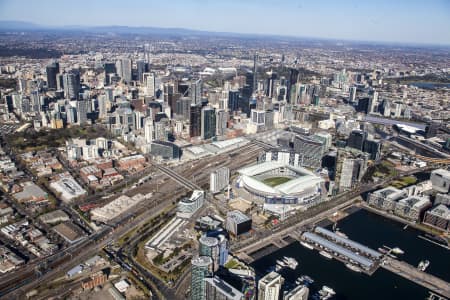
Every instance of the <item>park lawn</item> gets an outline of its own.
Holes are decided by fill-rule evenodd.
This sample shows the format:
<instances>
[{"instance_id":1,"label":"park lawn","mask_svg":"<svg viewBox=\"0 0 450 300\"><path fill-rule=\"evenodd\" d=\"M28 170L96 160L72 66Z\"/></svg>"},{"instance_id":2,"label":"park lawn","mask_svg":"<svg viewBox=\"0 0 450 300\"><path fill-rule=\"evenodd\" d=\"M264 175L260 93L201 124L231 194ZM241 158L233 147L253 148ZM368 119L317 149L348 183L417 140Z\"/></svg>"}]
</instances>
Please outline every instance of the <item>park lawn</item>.
<instances>
[{"instance_id":1,"label":"park lawn","mask_svg":"<svg viewBox=\"0 0 450 300\"><path fill-rule=\"evenodd\" d=\"M282 184L287 182L291 180L291 178L285 177L270 177L272 178L267 178L262 181L265 184L271 187L274 187Z\"/></svg>"}]
</instances>

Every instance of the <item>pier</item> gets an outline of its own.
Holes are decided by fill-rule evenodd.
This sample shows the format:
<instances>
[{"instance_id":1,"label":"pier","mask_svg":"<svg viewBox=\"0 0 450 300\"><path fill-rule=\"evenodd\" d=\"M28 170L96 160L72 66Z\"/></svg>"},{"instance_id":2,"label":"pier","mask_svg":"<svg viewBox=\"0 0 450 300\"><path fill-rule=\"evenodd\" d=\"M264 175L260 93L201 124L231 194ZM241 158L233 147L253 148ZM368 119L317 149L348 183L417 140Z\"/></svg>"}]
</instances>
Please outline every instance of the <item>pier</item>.
<instances>
[{"instance_id":1,"label":"pier","mask_svg":"<svg viewBox=\"0 0 450 300\"><path fill-rule=\"evenodd\" d=\"M447 282L437 277L419 270L413 266L402 261L400 261L387 257L386 257L380 266L385 269L391 272L403 277L416 283L434 292L447 298L450 298L450 283Z\"/></svg>"}]
</instances>

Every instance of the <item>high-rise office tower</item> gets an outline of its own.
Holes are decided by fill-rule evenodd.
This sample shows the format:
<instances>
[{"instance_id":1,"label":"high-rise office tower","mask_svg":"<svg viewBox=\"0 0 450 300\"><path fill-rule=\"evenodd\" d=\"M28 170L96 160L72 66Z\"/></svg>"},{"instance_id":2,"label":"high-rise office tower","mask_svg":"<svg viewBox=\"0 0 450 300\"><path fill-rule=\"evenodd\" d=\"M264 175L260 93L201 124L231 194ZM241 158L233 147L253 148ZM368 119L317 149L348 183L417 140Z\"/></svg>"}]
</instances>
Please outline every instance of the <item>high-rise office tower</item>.
<instances>
[{"instance_id":1,"label":"high-rise office tower","mask_svg":"<svg viewBox=\"0 0 450 300\"><path fill-rule=\"evenodd\" d=\"M287 83L287 91L286 98L289 103L295 103L295 99L292 99L294 94L296 94L295 87L296 83L298 82L299 72L297 69L291 68L290 71L289 79Z\"/></svg>"},{"instance_id":2,"label":"high-rise office tower","mask_svg":"<svg viewBox=\"0 0 450 300\"><path fill-rule=\"evenodd\" d=\"M77 121L77 113L75 108L70 105L66 105L65 108L66 116L66 120L67 124L75 124Z\"/></svg>"},{"instance_id":3,"label":"high-rise office tower","mask_svg":"<svg viewBox=\"0 0 450 300\"><path fill-rule=\"evenodd\" d=\"M228 96L229 94L228 101L228 109L231 113L237 111L239 108L239 91L237 90L230 90Z\"/></svg>"},{"instance_id":4,"label":"high-rise office tower","mask_svg":"<svg viewBox=\"0 0 450 300\"><path fill-rule=\"evenodd\" d=\"M225 135L227 126L228 114L224 109L220 109L216 111L216 134L217 136L221 136Z\"/></svg>"},{"instance_id":5,"label":"high-rise office tower","mask_svg":"<svg viewBox=\"0 0 450 300\"><path fill-rule=\"evenodd\" d=\"M356 111L361 112L368 114L371 112L373 106L372 104L372 100L374 100L370 97L368 97L364 98L358 99L358 104L356 108Z\"/></svg>"},{"instance_id":6,"label":"high-rise office tower","mask_svg":"<svg viewBox=\"0 0 450 300\"><path fill-rule=\"evenodd\" d=\"M274 83L277 77L277 74L271 71L267 73L270 76L267 78L266 89L266 96L270 97L270 99L273 95L274 87Z\"/></svg>"},{"instance_id":7,"label":"high-rise office tower","mask_svg":"<svg viewBox=\"0 0 450 300\"><path fill-rule=\"evenodd\" d=\"M87 114L89 110L89 101L84 100L80 100L76 102L77 119L77 123L81 125L87 122Z\"/></svg>"},{"instance_id":8,"label":"high-rise office tower","mask_svg":"<svg viewBox=\"0 0 450 300\"><path fill-rule=\"evenodd\" d=\"M219 235L218 237L219 243L219 264L220 266L224 266L227 261L228 257L229 249L228 242L227 238L223 235Z\"/></svg>"},{"instance_id":9,"label":"high-rise office tower","mask_svg":"<svg viewBox=\"0 0 450 300\"><path fill-rule=\"evenodd\" d=\"M256 84L254 80L255 76L255 75L252 71L248 71L245 76L246 78L245 86L249 87L249 96L251 96L251 95L255 89L256 88L252 85Z\"/></svg>"},{"instance_id":10,"label":"high-rise office tower","mask_svg":"<svg viewBox=\"0 0 450 300\"><path fill-rule=\"evenodd\" d=\"M378 104L378 97L379 95L377 91L373 91L371 102L370 104L371 104L370 110L369 113L371 113L376 112L376 108Z\"/></svg>"},{"instance_id":11,"label":"high-rise office tower","mask_svg":"<svg viewBox=\"0 0 450 300\"><path fill-rule=\"evenodd\" d=\"M216 272L219 266L219 242L217 238L213 237L202 236L199 240L199 255L202 256L207 256L211 258L213 263L213 270Z\"/></svg>"},{"instance_id":12,"label":"high-rise office tower","mask_svg":"<svg viewBox=\"0 0 450 300\"><path fill-rule=\"evenodd\" d=\"M38 91L33 91L30 95L32 105L32 109L33 111L40 112L41 110L40 100L40 96Z\"/></svg>"},{"instance_id":13,"label":"high-rise office tower","mask_svg":"<svg viewBox=\"0 0 450 300\"><path fill-rule=\"evenodd\" d=\"M356 96L357 88L355 87L351 87L349 93L349 97L348 101L351 102L355 102L356 100Z\"/></svg>"},{"instance_id":14,"label":"high-rise office tower","mask_svg":"<svg viewBox=\"0 0 450 300\"><path fill-rule=\"evenodd\" d=\"M258 295L257 300L278 300L280 296L281 287L284 282L284 278L279 274L275 272L270 272L259 280L258 285Z\"/></svg>"},{"instance_id":15,"label":"high-rise office tower","mask_svg":"<svg viewBox=\"0 0 450 300\"><path fill-rule=\"evenodd\" d=\"M216 132L216 117L214 108L207 106L201 110L201 135L202 139L206 140L211 138L215 136Z\"/></svg>"},{"instance_id":16,"label":"high-rise office tower","mask_svg":"<svg viewBox=\"0 0 450 300\"><path fill-rule=\"evenodd\" d=\"M210 189L211 193L217 193L219 192L228 186L229 182L230 171L227 167L223 167L213 171L210 175Z\"/></svg>"},{"instance_id":17,"label":"high-rise office tower","mask_svg":"<svg viewBox=\"0 0 450 300\"><path fill-rule=\"evenodd\" d=\"M187 97L183 97L177 100L176 114L181 117L185 120L189 120L190 118L190 112L191 102L191 98Z\"/></svg>"},{"instance_id":18,"label":"high-rise office tower","mask_svg":"<svg viewBox=\"0 0 450 300\"><path fill-rule=\"evenodd\" d=\"M212 276L212 268L213 262L210 256L200 256L191 260L191 300L207 300L206 295L206 285L204 279Z\"/></svg>"},{"instance_id":19,"label":"high-rise office tower","mask_svg":"<svg viewBox=\"0 0 450 300\"><path fill-rule=\"evenodd\" d=\"M63 73L63 79L64 93L66 98L73 99L78 99L79 95L80 87L80 75L78 70L72 70L67 73Z\"/></svg>"},{"instance_id":20,"label":"high-rise office tower","mask_svg":"<svg viewBox=\"0 0 450 300\"><path fill-rule=\"evenodd\" d=\"M109 104L109 100L108 100L106 95L99 95L97 100L98 104L98 108L99 116L100 119L103 119L107 117L107 115Z\"/></svg>"},{"instance_id":21,"label":"high-rise office tower","mask_svg":"<svg viewBox=\"0 0 450 300\"><path fill-rule=\"evenodd\" d=\"M364 142L367 137L367 133L361 130L353 130L350 135L347 141L347 145L348 147L356 149L363 152Z\"/></svg>"},{"instance_id":22,"label":"high-rise office tower","mask_svg":"<svg viewBox=\"0 0 450 300\"><path fill-rule=\"evenodd\" d=\"M342 164L341 175L340 174L339 187L341 189L345 189L352 188L358 181L364 169L364 161L359 158L355 159L349 158L345 158Z\"/></svg>"},{"instance_id":23,"label":"high-rise office tower","mask_svg":"<svg viewBox=\"0 0 450 300\"><path fill-rule=\"evenodd\" d=\"M106 62L104 65L105 74L113 74L117 73L116 64L112 62Z\"/></svg>"},{"instance_id":24,"label":"high-rise office tower","mask_svg":"<svg viewBox=\"0 0 450 300\"><path fill-rule=\"evenodd\" d=\"M201 106L200 104L196 105L195 104L191 104L190 109L190 119L189 117L190 123L190 136L192 137L196 137L201 135L201 125L202 121L201 116Z\"/></svg>"},{"instance_id":25,"label":"high-rise office tower","mask_svg":"<svg viewBox=\"0 0 450 300\"><path fill-rule=\"evenodd\" d=\"M148 71L148 64L143 60L138 60L137 62L136 60L137 73L137 77L139 82L143 82L143 74Z\"/></svg>"},{"instance_id":26,"label":"high-rise office tower","mask_svg":"<svg viewBox=\"0 0 450 300\"><path fill-rule=\"evenodd\" d=\"M155 96L156 82L156 77L154 73L144 73L143 76L143 81L145 88L145 94L152 97Z\"/></svg>"},{"instance_id":27,"label":"high-rise office tower","mask_svg":"<svg viewBox=\"0 0 450 300\"><path fill-rule=\"evenodd\" d=\"M219 277L215 276L214 278L204 278L206 289L206 299L211 300L240 300L245 299L243 294L232 286Z\"/></svg>"},{"instance_id":28,"label":"high-rise office tower","mask_svg":"<svg viewBox=\"0 0 450 300\"><path fill-rule=\"evenodd\" d=\"M123 81L127 82L127 83L132 81L132 63L131 59L123 58L116 62L116 67L118 75L120 76Z\"/></svg>"},{"instance_id":29,"label":"high-rise office tower","mask_svg":"<svg viewBox=\"0 0 450 300\"><path fill-rule=\"evenodd\" d=\"M301 165L310 167L315 168L320 167L322 158L324 154L325 142L321 140L314 137L304 136L306 135L297 134L299 135L295 135L293 143L295 153L298 153L301 157Z\"/></svg>"},{"instance_id":30,"label":"high-rise office tower","mask_svg":"<svg viewBox=\"0 0 450 300\"><path fill-rule=\"evenodd\" d=\"M199 79L192 83L191 84L190 94L191 98L192 104L197 104L201 103L202 89L202 81L203 80Z\"/></svg>"},{"instance_id":31,"label":"high-rise office tower","mask_svg":"<svg viewBox=\"0 0 450 300\"><path fill-rule=\"evenodd\" d=\"M256 92L257 84L257 65L258 55L256 52L254 55L253 76L252 91L252 93L254 93Z\"/></svg>"},{"instance_id":32,"label":"high-rise office tower","mask_svg":"<svg viewBox=\"0 0 450 300\"><path fill-rule=\"evenodd\" d=\"M378 160L381 154L381 143L379 140L375 140L367 138L364 142L363 151L370 154L370 159L373 160Z\"/></svg>"},{"instance_id":33,"label":"high-rise office tower","mask_svg":"<svg viewBox=\"0 0 450 300\"><path fill-rule=\"evenodd\" d=\"M58 62L53 62L46 67L47 79L47 85L49 89L57 89L57 75L59 72L60 71L59 64Z\"/></svg>"},{"instance_id":34,"label":"high-rise office tower","mask_svg":"<svg viewBox=\"0 0 450 300\"><path fill-rule=\"evenodd\" d=\"M144 121L144 135L146 143L150 143L154 141L155 139L155 129L153 120L151 118L147 117Z\"/></svg>"}]
</instances>

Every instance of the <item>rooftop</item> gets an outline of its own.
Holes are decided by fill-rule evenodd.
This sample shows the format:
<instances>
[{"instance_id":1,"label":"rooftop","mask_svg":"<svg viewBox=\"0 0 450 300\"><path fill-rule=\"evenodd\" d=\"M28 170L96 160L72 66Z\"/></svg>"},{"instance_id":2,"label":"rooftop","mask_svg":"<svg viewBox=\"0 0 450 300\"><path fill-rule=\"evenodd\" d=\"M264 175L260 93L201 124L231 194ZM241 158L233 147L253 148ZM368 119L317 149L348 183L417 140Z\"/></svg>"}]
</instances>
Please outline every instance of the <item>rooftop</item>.
<instances>
[{"instance_id":1,"label":"rooftop","mask_svg":"<svg viewBox=\"0 0 450 300\"><path fill-rule=\"evenodd\" d=\"M237 210L233 210L235 211L232 211L227 214L227 218L231 218L232 219L238 224L249 220L251 219L246 215L243 213Z\"/></svg>"},{"instance_id":2,"label":"rooftop","mask_svg":"<svg viewBox=\"0 0 450 300\"><path fill-rule=\"evenodd\" d=\"M450 221L450 210L446 205L442 204L439 205L428 211L428 214L432 214L433 215Z\"/></svg>"}]
</instances>

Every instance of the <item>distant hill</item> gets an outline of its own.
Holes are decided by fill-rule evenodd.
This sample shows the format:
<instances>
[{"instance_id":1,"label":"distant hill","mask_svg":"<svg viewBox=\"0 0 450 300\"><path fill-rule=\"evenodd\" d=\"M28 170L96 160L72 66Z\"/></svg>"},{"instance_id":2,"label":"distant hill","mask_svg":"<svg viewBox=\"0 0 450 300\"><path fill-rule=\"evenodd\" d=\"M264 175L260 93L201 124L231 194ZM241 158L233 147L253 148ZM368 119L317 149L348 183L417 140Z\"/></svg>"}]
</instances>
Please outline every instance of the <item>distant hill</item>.
<instances>
[{"instance_id":1,"label":"distant hill","mask_svg":"<svg viewBox=\"0 0 450 300\"><path fill-rule=\"evenodd\" d=\"M83 26L79 25L59 26L47 26L36 24L31 22L17 21L0 21L0 31L39 31L39 30L80 32L101 33L129 34L142 35L151 35L194 36L207 36L230 37L244 37L249 38L254 37L281 38L282 36L271 35L251 34L224 32L214 32L199 30L180 28L168 28L144 26L140 27L120 26L110 25L112 26Z\"/></svg>"},{"instance_id":2,"label":"distant hill","mask_svg":"<svg viewBox=\"0 0 450 300\"><path fill-rule=\"evenodd\" d=\"M10 20L6 20L4 21L0 21L0 30L31 30L42 29L46 27L31 22L19 21Z\"/></svg>"}]
</instances>

